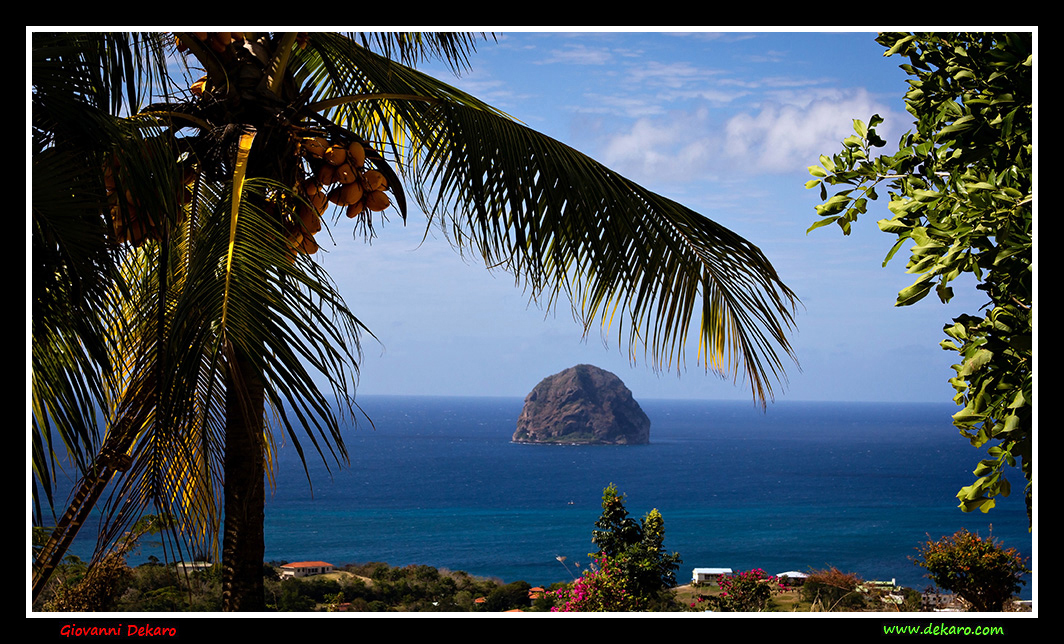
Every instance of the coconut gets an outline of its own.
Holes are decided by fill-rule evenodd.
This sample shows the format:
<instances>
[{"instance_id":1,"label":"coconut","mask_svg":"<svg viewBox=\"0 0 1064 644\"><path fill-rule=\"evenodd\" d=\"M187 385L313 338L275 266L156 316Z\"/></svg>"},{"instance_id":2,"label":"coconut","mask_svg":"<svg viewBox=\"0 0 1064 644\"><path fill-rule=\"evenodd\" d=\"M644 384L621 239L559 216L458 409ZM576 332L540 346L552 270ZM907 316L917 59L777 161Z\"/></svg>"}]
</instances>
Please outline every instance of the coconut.
<instances>
[{"instance_id":1,"label":"coconut","mask_svg":"<svg viewBox=\"0 0 1064 644\"><path fill-rule=\"evenodd\" d=\"M322 214L328 206L329 200L327 195L323 192L319 192L310 196L309 200L314 207L318 215Z\"/></svg>"},{"instance_id":2,"label":"coconut","mask_svg":"<svg viewBox=\"0 0 1064 644\"><path fill-rule=\"evenodd\" d=\"M329 186L336 182L336 168L327 164L323 164L321 168L319 169L317 177L319 183L323 186Z\"/></svg>"},{"instance_id":3,"label":"coconut","mask_svg":"<svg viewBox=\"0 0 1064 644\"><path fill-rule=\"evenodd\" d=\"M375 190L367 193L364 199L365 207L372 211L378 212L386 209L390 204L390 200L388 196L384 191Z\"/></svg>"},{"instance_id":4,"label":"coconut","mask_svg":"<svg viewBox=\"0 0 1064 644\"><path fill-rule=\"evenodd\" d=\"M321 229L321 223L319 215L314 210L304 206L299 209L299 215L302 226L304 230L311 234L318 233Z\"/></svg>"},{"instance_id":5,"label":"coconut","mask_svg":"<svg viewBox=\"0 0 1064 644\"><path fill-rule=\"evenodd\" d=\"M360 201L364 195L364 191L360 183L356 181L349 183L341 187L342 195L342 201L343 205L348 205L356 203Z\"/></svg>"},{"instance_id":6,"label":"coconut","mask_svg":"<svg viewBox=\"0 0 1064 644\"><path fill-rule=\"evenodd\" d=\"M326 162L334 166L338 166L344 163L347 158L347 151L344 147L336 145L331 145L323 152L323 157Z\"/></svg>"},{"instance_id":7,"label":"coconut","mask_svg":"<svg viewBox=\"0 0 1064 644\"><path fill-rule=\"evenodd\" d=\"M365 151L362 145L359 142L355 141L350 143L347 149L347 154L353 167L360 168L364 166L365 162Z\"/></svg>"},{"instance_id":8,"label":"coconut","mask_svg":"<svg viewBox=\"0 0 1064 644\"><path fill-rule=\"evenodd\" d=\"M353 203L347 208L346 215L349 218L354 218L362 212L363 208L363 204L362 200L357 202Z\"/></svg>"},{"instance_id":9,"label":"coconut","mask_svg":"<svg viewBox=\"0 0 1064 644\"><path fill-rule=\"evenodd\" d=\"M386 189L387 185L387 181L383 174L376 170L368 170L362 174L362 181L367 191L380 191Z\"/></svg>"},{"instance_id":10,"label":"coconut","mask_svg":"<svg viewBox=\"0 0 1064 644\"><path fill-rule=\"evenodd\" d=\"M329 143L324 137L308 137L303 139L302 144L305 151L313 157L320 158L329 147Z\"/></svg>"},{"instance_id":11,"label":"coconut","mask_svg":"<svg viewBox=\"0 0 1064 644\"><path fill-rule=\"evenodd\" d=\"M336 167L336 179L342 184L348 184L358 179L358 174L349 163L344 163Z\"/></svg>"}]
</instances>

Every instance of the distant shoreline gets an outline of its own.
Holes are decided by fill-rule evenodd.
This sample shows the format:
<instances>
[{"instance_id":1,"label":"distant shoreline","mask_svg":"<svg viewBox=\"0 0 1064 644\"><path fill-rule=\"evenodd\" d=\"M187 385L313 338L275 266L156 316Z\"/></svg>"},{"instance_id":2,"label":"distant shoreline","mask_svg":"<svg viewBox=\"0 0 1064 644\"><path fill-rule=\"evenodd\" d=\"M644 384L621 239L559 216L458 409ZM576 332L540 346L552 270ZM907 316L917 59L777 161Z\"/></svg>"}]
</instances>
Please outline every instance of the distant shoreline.
<instances>
[{"instance_id":1,"label":"distant shoreline","mask_svg":"<svg viewBox=\"0 0 1064 644\"><path fill-rule=\"evenodd\" d=\"M491 400L523 402L526 394L455 394L367 393L357 392L353 398L357 404L359 397L366 398L440 399L471 400ZM847 405L916 405L960 407L950 400L919 401L901 400L796 400L776 400L767 402L769 408L775 405L804 404ZM651 397L635 396L640 402L667 403L734 403L761 406L750 398L693 398Z\"/></svg>"}]
</instances>

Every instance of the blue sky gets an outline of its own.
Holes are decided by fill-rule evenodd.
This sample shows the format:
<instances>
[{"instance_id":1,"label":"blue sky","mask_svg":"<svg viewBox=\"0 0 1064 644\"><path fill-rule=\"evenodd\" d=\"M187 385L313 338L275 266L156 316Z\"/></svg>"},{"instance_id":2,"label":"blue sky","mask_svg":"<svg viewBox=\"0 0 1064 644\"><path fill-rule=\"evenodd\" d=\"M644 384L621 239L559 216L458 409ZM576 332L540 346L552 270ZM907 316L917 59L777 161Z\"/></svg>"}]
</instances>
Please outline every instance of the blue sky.
<instances>
[{"instance_id":1,"label":"blue sky","mask_svg":"<svg viewBox=\"0 0 1064 644\"><path fill-rule=\"evenodd\" d=\"M758 244L801 301L791 339L799 364L788 364L787 382L776 387L776 400L950 401L953 354L939 348L943 326L962 312L975 312L982 303L971 282L959 284L949 306L931 297L909 308L893 307L896 293L914 280L904 272L905 252L883 268L882 260L894 241L874 224L889 213L880 201L847 238L835 226L805 233L815 219L816 191L804 189L808 168L823 153L832 154L852 131L852 120L878 113L887 120L879 131L892 147L913 122L902 101L906 86L900 58L884 58L872 32L737 33L591 32L500 32L496 41L479 42L470 70L457 78L440 65L421 67L577 149L641 184L692 208ZM531 304L510 275L462 259L438 233L423 242L425 216L414 211L405 227L393 216L370 245L352 238L342 219L332 230L336 246L325 240L320 260L337 282L351 309L378 337L365 339L358 394L524 396L541 378L578 363L592 363L616 373L639 398L752 399L748 385L705 372L692 351L683 373L656 373L644 362L630 364L624 348L594 332L586 340L566 305L552 312Z\"/></svg>"}]
</instances>

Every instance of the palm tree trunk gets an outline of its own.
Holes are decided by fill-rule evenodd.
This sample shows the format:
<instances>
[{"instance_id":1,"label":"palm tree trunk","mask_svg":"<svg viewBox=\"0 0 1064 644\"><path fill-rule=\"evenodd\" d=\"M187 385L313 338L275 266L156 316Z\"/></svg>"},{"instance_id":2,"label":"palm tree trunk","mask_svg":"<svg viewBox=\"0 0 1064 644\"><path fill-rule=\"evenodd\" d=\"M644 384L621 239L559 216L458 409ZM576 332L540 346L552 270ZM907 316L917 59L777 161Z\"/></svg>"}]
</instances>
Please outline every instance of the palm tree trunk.
<instances>
[{"instance_id":1,"label":"palm tree trunk","mask_svg":"<svg viewBox=\"0 0 1064 644\"><path fill-rule=\"evenodd\" d=\"M94 465L81 480L76 494L44 546L35 559L32 581L32 600L36 600L48 582L56 567L62 559L115 472L127 470L130 460L120 451L108 447L103 448Z\"/></svg>"},{"instance_id":2,"label":"palm tree trunk","mask_svg":"<svg viewBox=\"0 0 1064 644\"><path fill-rule=\"evenodd\" d=\"M266 610L263 579L265 482L264 451L264 389L263 380L250 360L237 349L230 365L227 387L224 468L224 517L222 563L222 602L224 611L259 611Z\"/></svg>"}]
</instances>

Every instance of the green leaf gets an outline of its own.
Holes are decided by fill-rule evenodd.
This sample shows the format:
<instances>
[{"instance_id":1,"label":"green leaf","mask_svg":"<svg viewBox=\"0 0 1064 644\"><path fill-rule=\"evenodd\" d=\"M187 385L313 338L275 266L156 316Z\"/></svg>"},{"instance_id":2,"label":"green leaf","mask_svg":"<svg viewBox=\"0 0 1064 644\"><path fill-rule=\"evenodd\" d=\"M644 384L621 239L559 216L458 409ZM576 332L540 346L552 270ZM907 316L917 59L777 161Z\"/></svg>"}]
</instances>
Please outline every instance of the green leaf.
<instances>
[{"instance_id":1,"label":"green leaf","mask_svg":"<svg viewBox=\"0 0 1064 644\"><path fill-rule=\"evenodd\" d=\"M922 299L931 289L930 275L926 275L919 281L899 292L896 301L895 306L908 306Z\"/></svg>"},{"instance_id":2,"label":"green leaf","mask_svg":"<svg viewBox=\"0 0 1064 644\"><path fill-rule=\"evenodd\" d=\"M877 225L881 231L888 233L900 235L909 231L913 228L912 224L906 223L905 221L896 217L891 219L883 219L878 221Z\"/></svg>"},{"instance_id":3,"label":"green leaf","mask_svg":"<svg viewBox=\"0 0 1064 644\"><path fill-rule=\"evenodd\" d=\"M868 130L868 126L864 122L859 119L853 119L854 128L855 132L863 139L867 138Z\"/></svg>"},{"instance_id":4,"label":"green leaf","mask_svg":"<svg viewBox=\"0 0 1064 644\"><path fill-rule=\"evenodd\" d=\"M964 324L957 322L952 325L946 326L943 330L945 334L952 338L963 341L968 339L967 328Z\"/></svg>"},{"instance_id":5,"label":"green leaf","mask_svg":"<svg viewBox=\"0 0 1064 644\"><path fill-rule=\"evenodd\" d=\"M958 424L981 422L985 417L985 413L976 412L970 405L952 415L953 423Z\"/></svg>"},{"instance_id":6,"label":"green leaf","mask_svg":"<svg viewBox=\"0 0 1064 644\"><path fill-rule=\"evenodd\" d=\"M968 376L979 371L988 363L993 359L994 354L989 350L981 348L965 360L959 375L964 376Z\"/></svg>"},{"instance_id":7,"label":"green leaf","mask_svg":"<svg viewBox=\"0 0 1064 644\"><path fill-rule=\"evenodd\" d=\"M995 506L995 500L988 498L976 498L978 499L967 500L963 500L959 506L964 512L970 512L977 509L984 513L986 513Z\"/></svg>"},{"instance_id":8,"label":"green leaf","mask_svg":"<svg viewBox=\"0 0 1064 644\"><path fill-rule=\"evenodd\" d=\"M897 41L888 51L884 53L884 57L888 57L893 55L905 48L908 43L912 41L916 37L913 35L909 35Z\"/></svg>"},{"instance_id":9,"label":"green leaf","mask_svg":"<svg viewBox=\"0 0 1064 644\"><path fill-rule=\"evenodd\" d=\"M850 200L848 193L841 193L832 197L826 202L816 207L817 214L821 216L829 215L842 211Z\"/></svg>"},{"instance_id":10,"label":"green leaf","mask_svg":"<svg viewBox=\"0 0 1064 644\"><path fill-rule=\"evenodd\" d=\"M937 291L940 301L944 303L948 303L952 298L954 294L952 287L947 286L945 283L940 283L937 287Z\"/></svg>"},{"instance_id":11,"label":"green leaf","mask_svg":"<svg viewBox=\"0 0 1064 644\"><path fill-rule=\"evenodd\" d=\"M923 202L937 199L943 196L940 192L931 190L918 189L913 191L913 198L918 201Z\"/></svg>"},{"instance_id":12,"label":"green leaf","mask_svg":"<svg viewBox=\"0 0 1064 644\"><path fill-rule=\"evenodd\" d=\"M940 142L945 134L966 130L974 126L974 117L972 114L968 114L957 119L951 124L939 130L938 135Z\"/></svg>"},{"instance_id":13,"label":"green leaf","mask_svg":"<svg viewBox=\"0 0 1064 644\"><path fill-rule=\"evenodd\" d=\"M864 138L854 135L850 135L843 140L843 144L845 147L858 148L864 145Z\"/></svg>"},{"instance_id":14,"label":"green leaf","mask_svg":"<svg viewBox=\"0 0 1064 644\"><path fill-rule=\"evenodd\" d=\"M888 252L883 261L881 265L885 267L894 256L897 252L902 246L906 238L902 237L896 242Z\"/></svg>"},{"instance_id":15,"label":"green leaf","mask_svg":"<svg viewBox=\"0 0 1064 644\"><path fill-rule=\"evenodd\" d=\"M840 218L836 216L823 219L816 222L806 230L807 234L812 231L835 222L835 221Z\"/></svg>"}]
</instances>

